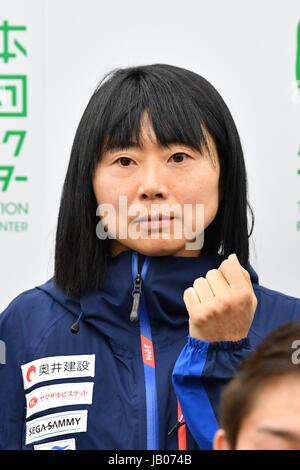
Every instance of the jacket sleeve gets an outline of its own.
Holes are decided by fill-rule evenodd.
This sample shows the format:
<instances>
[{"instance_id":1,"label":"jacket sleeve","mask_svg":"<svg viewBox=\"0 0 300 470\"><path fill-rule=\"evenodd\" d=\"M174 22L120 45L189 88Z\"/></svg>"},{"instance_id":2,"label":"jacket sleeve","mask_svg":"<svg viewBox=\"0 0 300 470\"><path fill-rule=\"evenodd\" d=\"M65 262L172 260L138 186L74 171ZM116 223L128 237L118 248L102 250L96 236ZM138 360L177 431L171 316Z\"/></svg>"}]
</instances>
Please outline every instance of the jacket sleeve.
<instances>
[{"instance_id":1,"label":"jacket sleeve","mask_svg":"<svg viewBox=\"0 0 300 470\"><path fill-rule=\"evenodd\" d=\"M217 421L219 400L223 389L233 376L238 365L244 357L251 351L249 339L245 338L235 342L228 341L218 342L211 342L199 340L188 336L188 341L178 358L174 366L172 380L181 408L183 416L188 427L194 438L201 449L212 449L214 435L219 426Z\"/></svg>"},{"instance_id":2,"label":"jacket sleeve","mask_svg":"<svg viewBox=\"0 0 300 470\"><path fill-rule=\"evenodd\" d=\"M18 320L18 302L13 301L0 316L0 347L1 351L0 358L0 450L22 449L22 439L25 410L25 402L23 380L21 370L21 365L23 360L24 348L23 328L21 324Z\"/></svg>"}]
</instances>

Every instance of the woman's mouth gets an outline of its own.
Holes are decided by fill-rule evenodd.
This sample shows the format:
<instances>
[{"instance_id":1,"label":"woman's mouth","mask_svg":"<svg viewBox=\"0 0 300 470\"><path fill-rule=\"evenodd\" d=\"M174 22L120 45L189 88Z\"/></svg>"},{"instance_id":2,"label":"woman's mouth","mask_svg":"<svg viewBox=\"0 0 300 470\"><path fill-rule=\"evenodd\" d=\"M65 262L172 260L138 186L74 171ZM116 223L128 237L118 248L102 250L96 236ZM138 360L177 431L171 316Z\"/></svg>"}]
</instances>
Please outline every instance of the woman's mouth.
<instances>
[{"instance_id":1,"label":"woman's mouth","mask_svg":"<svg viewBox=\"0 0 300 470\"><path fill-rule=\"evenodd\" d=\"M139 218L136 222L140 224L141 229L153 230L162 228L170 225L170 223L174 218L173 216L159 215L153 216L149 215L149 216Z\"/></svg>"}]
</instances>

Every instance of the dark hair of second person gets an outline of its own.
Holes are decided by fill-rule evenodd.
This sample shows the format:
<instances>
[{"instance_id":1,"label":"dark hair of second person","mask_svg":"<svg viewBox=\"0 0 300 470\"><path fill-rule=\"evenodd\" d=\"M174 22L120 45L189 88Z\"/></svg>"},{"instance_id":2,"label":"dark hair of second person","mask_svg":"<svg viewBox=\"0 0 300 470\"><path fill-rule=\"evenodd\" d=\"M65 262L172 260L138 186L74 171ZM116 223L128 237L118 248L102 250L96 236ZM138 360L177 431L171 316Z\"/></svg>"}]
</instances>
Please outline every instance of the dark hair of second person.
<instances>
[{"instance_id":1,"label":"dark hair of second person","mask_svg":"<svg viewBox=\"0 0 300 470\"><path fill-rule=\"evenodd\" d=\"M219 418L220 428L215 435L214 446L215 450L264 450L291 450L300 449L300 405L298 405L300 390L300 321L297 320L284 324L268 335L260 344L256 350L252 353L241 363L235 376L224 390L219 409Z\"/></svg>"}]
</instances>

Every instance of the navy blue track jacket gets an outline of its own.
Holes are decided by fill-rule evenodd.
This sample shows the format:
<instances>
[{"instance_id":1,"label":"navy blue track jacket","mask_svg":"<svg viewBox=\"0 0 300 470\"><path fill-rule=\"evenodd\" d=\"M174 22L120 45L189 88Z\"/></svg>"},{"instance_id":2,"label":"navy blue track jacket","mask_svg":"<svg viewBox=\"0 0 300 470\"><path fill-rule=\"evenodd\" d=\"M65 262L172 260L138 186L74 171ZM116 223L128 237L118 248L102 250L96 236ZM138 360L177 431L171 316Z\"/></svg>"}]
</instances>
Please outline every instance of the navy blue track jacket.
<instances>
[{"instance_id":1,"label":"navy blue track jacket","mask_svg":"<svg viewBox=\"0 0 300 470\"><path fill-rule=\"evenodd\" d=\"M53 279L16 297L0 316L0 340L5 346L5 361L2 354L0 368L0 449L167 449L179 449L179 433L186 429L186 449L210 449L213 435L217 427L216 415L221 390L232 376L241 358L255 347L266 334L284 322L300 317L300 300L259 286L257 274L249 264L249 271L258 303L254 320L248 337L237 342L204 342L188 337L188 316L183 299L183 290L192 286L195 279L218 267L223 260L223 256L178 257L172 256L142 257L130 250L121 253L110 261L106 277L100 290L87 292L77 298L64 295L54 284ZM181 409L187 424L169 433L177 422ZM79 331L74 335L70 329L75 322L79 322ZM137 322L130 320L138 312ZM139 271L143 283L137 281Z\"/></svg>"}]
</instances>

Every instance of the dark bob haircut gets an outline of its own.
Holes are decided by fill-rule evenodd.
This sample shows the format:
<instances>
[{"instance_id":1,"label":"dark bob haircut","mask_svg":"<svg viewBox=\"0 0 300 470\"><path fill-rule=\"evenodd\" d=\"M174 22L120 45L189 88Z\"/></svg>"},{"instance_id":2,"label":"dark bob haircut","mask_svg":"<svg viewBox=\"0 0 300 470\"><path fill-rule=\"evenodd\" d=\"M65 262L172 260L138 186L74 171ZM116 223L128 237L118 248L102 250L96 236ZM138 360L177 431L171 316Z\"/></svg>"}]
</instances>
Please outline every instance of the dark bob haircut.
<instances>
[{"instance_id":1,"label":"dark bob haircut","mask_svg":"<svg viewBox=\"0 0 300 470\"><path fill-rule=\"evenodd\" d=\"M219 190L223 197L216 216L204 233L204 243L200 256L219 254L226 257L235 252L242 266L247 269L249 254L248 239L252 233L254 222L253 212L247 200L247 181L243 153L238 133L230 112L220 95L208 81L194 72L178 67L166 64L153 64L126 68L118 68L106 74L94 91L79 123L72 146L71 155L63 188L59 213L56 237L54 282L65 294L76 296L87 290L98 290L104 278L110 257L110 239L100 240L96 234L96 228L99 218L96 214L97 204L92 185L93 173L101 156L101 151L127 148L135 138L139 146L141 115L145 109L150 119L158 142L164 147L171 143L180 143L193 147L201 152L204 144L206 147L205 131L209 132L215 143L220 161L220 175ZM251 229L248 235L247 206L250 210L252 219Z\"/></svg>"}]
</instances>

